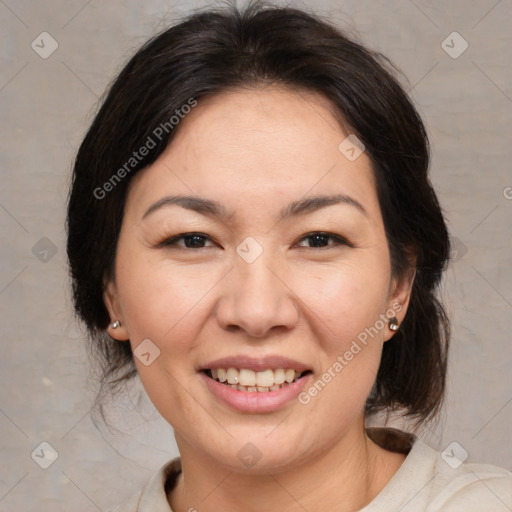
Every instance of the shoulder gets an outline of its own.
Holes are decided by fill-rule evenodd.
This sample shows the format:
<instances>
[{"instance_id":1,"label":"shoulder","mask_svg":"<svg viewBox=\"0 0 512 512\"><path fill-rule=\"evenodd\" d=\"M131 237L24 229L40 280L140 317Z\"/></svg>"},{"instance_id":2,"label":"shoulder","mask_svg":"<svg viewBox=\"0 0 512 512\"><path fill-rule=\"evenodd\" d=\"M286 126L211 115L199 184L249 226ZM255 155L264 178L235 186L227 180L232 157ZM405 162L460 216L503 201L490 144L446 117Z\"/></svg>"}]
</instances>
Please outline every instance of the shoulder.
<instances>
[{"instance_id":1,"label":"shoulder","mask_svg":"<svg viewBox=\"0 0 512 512\"><path fill-rule=\"evenodd\" d=\"M512 473L503 468L488 464L480 464L472 463L462 464L456 468L449 466L443 459L441 454L437 452L438 460L432 486L432 498L429 510L437 510L449 512L479 512L483 511L508 512L512 510Z\"/></svg>"},{"instance_id":2,"label":"shoulder","mask_svg":"<svg viewBox=\"0 0 512 512\"><path fill-rule=\"evenodd\" d=\"M392 429L389 429L385 436L383 432L371 436L382 442L381 446L392 451L412 445L403 464L381 492L363 511L368 512L385 512L399 510L403 512L512 512L512 473L506 469L487 464L464 463L458 460L455 453L446 451L442 453L434 449L413 435Z\"/></svg>"},{"instance_id":3,"label":"shoulder","mask_svg":"<svg viewBox=\"0 0 512 512\"><path fill-rule=\"evenodd\" d=\"M131 496L128 500L127 500L121 504L107 510L107 512L138 512L139 508L140 499L143 491L142 490Z\"/></svg>"},{"instance_id":4,"label":"shoulder","mask_svg":"<svg viewBox=\"0 0 512 512\"><path fill-rule=\"evenodd\" d=\"M110 509L106 512L172 512L167 500L167 493L173 486L181 471L181 459L178 457L168 462L155 472L143 489L134 494L126 501L121 504Z\"/></svg>"}]
</instances>

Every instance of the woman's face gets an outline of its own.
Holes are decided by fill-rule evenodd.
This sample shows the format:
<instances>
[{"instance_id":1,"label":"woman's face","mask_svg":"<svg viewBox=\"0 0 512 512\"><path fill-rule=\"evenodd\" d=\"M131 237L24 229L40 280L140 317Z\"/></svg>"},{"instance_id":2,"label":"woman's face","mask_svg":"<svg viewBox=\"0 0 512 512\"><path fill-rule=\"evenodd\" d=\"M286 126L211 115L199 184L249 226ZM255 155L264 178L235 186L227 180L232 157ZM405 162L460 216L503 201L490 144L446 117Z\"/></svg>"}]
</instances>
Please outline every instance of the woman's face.
<instances>
[{"instance_id":1,"label":"woman's face","mask_svg":"<svg viewBox=\"0 0 512 512\"><path fill-rule=\"evenodd\" d=\"M108 330L114 338L131 342L139 375L152 402L174 429L181 454L194 453L237 471L275 471L295 467L361 432L364 405L376 377L383 343L392 336L386 321L393 315L402 320L406 309L409 286L397 284L391 275L388 248L369 158L342 143L349 134L342 131L329 110L328 101L314 94L273 87L226 92L203 100L183 119L173 142L154 164L138 174L130 185L115 263L115 282L111 282L105 297L113 319L119 319L122 327ZM240 390L214 380L226 374L230 381L247 386ZM288 386L282 381L303 375Z\"/></svg>"}]
</instances>

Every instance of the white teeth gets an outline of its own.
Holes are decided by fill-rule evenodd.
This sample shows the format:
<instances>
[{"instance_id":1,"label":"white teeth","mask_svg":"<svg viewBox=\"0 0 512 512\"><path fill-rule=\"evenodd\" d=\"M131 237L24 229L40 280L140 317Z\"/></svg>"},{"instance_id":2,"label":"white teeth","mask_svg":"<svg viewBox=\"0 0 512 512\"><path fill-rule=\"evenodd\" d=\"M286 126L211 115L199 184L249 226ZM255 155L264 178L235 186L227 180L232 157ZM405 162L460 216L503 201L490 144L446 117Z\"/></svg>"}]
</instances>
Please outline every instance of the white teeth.
<instances>
[{"instance_id":1,"label":"white teeth","mask_svg":"<svg viewBox=\"0 0 512 512\"><path fill-rule=\"evenodd\" d=\"M274 374L273 370L268 369L270 370L261 371L256 373L256 383L258 387L258 388L263 387L267 388L273 385L274 385ZM295 372L292 369L293 373Z\"/></svg>"},{"instance_id":2,"label":"white teeth","mask_svg":"<svg viewBox=\"0 0 512 512\"><path fill-rule=\"evenodd\" d=\"M295 378L295 370L291 369L287 369L285 373L285 378L286 382L291 383Z\"/></svg>"},{"instance_id":3,"label":"white teeth","mask_svg":"<svg viewBox=\"0 0 512 512\"><path fill-rule=\"evenodd\" d=\"M257 372L249 369L223 368L215 368L210 370L213 379L226 384L235 389L252 392L266 392L276 390L297 380L300 376L301 372L291 369L285 369L281 368L275 370L269 369Z\"/></svg>"},{"instance_id":4,"label":"white teeth","mask_svg":"<svg viewBox=\"0 0 512 512\"><path fill-rule=\"evenodd\" d=\"M276 385L279 385L284 383L285 381L285 370L283 369L278 369L274 371L274 381Z\"/></svg>"},{"instance_id":5,"label":"white teeth","mask_svg":"<svg viewBox=\"0 0 512 512\"><path fill-rule=\"evenodd\" d=\"M238 384L239 380L239 371L233 368L228 368L227 371L227 380L229 384Z\"/></svg>"},{"instance_id":6,"label":"white teeth","mask_svg":"<svg viewBox=\"0 0 512 512\"><path fill-rule=\"evenodd\" d=\"M244 386L248 386L252 387L256 385L256 373L252 370L245 369L241 369L239 373L239 380L240 384ZM212 373L213 375L213 370Z\"/></svg>"}]
</instances>

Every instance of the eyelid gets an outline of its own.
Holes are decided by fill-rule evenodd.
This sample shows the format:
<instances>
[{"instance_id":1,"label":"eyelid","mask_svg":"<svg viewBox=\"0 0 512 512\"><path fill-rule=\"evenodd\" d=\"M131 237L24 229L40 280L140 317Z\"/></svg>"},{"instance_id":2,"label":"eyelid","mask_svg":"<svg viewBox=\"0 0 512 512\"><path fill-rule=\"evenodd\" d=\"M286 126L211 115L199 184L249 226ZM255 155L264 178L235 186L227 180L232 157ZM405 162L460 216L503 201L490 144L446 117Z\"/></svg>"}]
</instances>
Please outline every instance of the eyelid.
<instances>
[{"instance_id":1,"label":"eyelid","mask_svg":"<svg viewBox=\"0 0 512 512\"><path fill-rule=\"evenodd\" d=\"M322 231L313 231L306 234L300 237L298 241L295 245L308 238L315 235L321 235L333 239L336 243L323 247L306 247L306 248L318 250L324 250L333 247L341 246L342 245L350 247L354 247L355 246L344 237L340 235L334 233Z\"/></svg>"},{"instance_id":2,"label":"eyelid","mask_svg":"<svg viewBox=\"0 0 512 512\"><path fill-rule=\"evenodd\" d=\"M213 243L211 245L216 245L212 238L204 233L200 232L184 232L176 235L171 236L167 237L160 242L156 244L156 248L176 247L181 248L188 250L196 250L208 248L209 246L205 247L195 248L196 249L186 247L183 245L175 243L187 237L199 236L205 238L207 242Z\"/></svg>"},{"instance_id":3,"label":"eyelid","mask_svg":"<svg viewBox=\"0 0 512 512\"><path fill-rule=\"evenodd\" d=\"M194 251L217 245L209 235L201 232L185 232L167 237L154 246L158 248L172 247L176 247ZM292 245L296 246L301 242L315 235L320 235L332 239L335 243L322 247L314 247L298 246L316 250L323 250L339 246L343 246L354 247L354 245L342 236L334 233L323 231L313 231L304 234ZM190 248L175 242L183 240L187 237L197 236L204 238L207 242L209 242L213 245L209 246L196 248Z\"/></svg>"}]
</instances>

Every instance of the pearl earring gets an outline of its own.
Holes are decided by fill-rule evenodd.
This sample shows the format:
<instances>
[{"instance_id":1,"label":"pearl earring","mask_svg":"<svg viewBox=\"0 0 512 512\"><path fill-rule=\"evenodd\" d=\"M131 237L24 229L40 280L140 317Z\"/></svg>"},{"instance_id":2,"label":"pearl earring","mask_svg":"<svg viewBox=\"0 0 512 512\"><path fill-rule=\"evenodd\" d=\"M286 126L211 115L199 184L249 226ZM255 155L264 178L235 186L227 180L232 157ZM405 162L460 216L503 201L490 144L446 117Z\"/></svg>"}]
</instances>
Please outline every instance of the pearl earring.
<instances>
[{"instance_id":1,"label":"pearl earring","mask_svg":"<svg viewBox=\"0 0 512 512\"><path fill-rule=\"evenodd\" d=\"M120 323L117 319L115 322L111 324L111 328L114 329L118 328L120 325Z\"/></svg>"}]
</instances>

